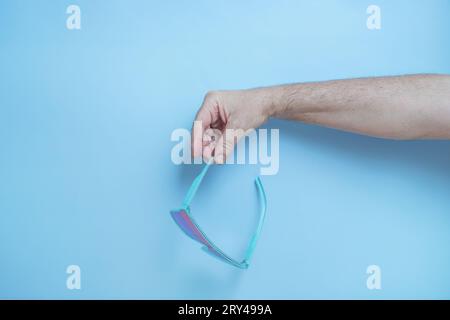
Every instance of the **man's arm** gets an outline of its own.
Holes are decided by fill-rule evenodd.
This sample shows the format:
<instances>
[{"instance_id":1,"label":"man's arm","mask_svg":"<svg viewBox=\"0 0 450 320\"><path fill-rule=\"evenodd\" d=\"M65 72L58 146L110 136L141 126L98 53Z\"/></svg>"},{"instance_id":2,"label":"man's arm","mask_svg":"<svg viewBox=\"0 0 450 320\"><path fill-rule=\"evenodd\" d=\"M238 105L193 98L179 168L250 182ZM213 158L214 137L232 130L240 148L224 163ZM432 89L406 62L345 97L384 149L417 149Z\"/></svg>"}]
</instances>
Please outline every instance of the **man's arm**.
<instances>
[{"instance_id":1,"label":"man's arm","mask_svg":"<svg viewBox=\"0 0 450 320\"><path fill-rule=\"evenodd\" d=\"M296 120L367 135L395 139L423 139L427 138L450 139L450 76L446 75L424 75L366 78L295 84L235 91L217 91L208 93L195 119L202 122L202 129L218 129L222 134L216 142L212 143L207 135L202 136L198 130L193 130L193 156L214 157L218 163L222 163L233 147L237 139L226 135L225 129L239 129L246 130L260 126L270 117Z\"/></svg>"}]
</instances>

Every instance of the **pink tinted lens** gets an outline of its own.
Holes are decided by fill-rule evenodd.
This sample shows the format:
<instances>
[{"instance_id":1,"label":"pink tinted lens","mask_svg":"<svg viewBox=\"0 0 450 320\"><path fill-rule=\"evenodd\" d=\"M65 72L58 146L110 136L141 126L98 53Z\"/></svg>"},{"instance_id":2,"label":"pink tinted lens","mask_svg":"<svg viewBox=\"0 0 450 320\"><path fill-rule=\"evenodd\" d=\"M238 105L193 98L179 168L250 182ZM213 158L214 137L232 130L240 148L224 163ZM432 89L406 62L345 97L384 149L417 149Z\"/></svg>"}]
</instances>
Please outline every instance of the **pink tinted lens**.
<instances>
[{"instance_id":1,"label":"pink tinted lens","mask_svg":"<svg viewBox=\"0 0 450 320\"><path fill-rule=\"evenodd\" d=\"M203 249L208 253L213 256L225 262L232 263L219 252L215 249L213 245L206 239L196 225L192 220L185 210L181 209L176 211L171 211L171 214L174 220L177 224L183 231L186 235L204 245Z\"/></svg>"},{"instance_id":2,"label":"pink tinted lens","mask_svg":"<svg viewBox=\"0 0 450 320\"><path fill-rule=\"evenodd\" d=\"M210 248L212 247L209 243L201 233L197 227L193 222L191 219L184 210L180 210L178 211L171 211L171 213L172 217L177 224L185 233L187 235L191 238L205 245Z\"/></svg>"}]
</instances>

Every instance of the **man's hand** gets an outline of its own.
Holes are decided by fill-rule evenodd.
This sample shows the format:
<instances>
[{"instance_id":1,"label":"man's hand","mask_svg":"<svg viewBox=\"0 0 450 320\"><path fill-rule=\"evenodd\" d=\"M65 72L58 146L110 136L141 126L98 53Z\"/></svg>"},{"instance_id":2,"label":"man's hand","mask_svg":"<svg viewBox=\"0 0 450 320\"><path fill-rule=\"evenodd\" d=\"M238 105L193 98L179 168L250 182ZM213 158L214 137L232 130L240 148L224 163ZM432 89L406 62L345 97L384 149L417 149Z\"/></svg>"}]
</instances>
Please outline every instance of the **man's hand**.
<instances>
[{"instance_id":1,"label":"man's hand","mask_svg":"<svg viewBox=\"0 0 450 320\"><path fill-rule=\"evenodd\" d=\"M208 93L205 97L202 105L196 116L192 131L192 153L194 157L202 156L206 159L213 157L215 162L221 164L225 162L226 158L233 150L234 146L240 138L244 137L248 130L256 128L263 124L269 118L272 107L272 102L273 96L270 95L270 90L264 89L253 89L251 90L229 91L213 91Z\"/></svg>"},{"instance_id":2,"label":"man's hand","mask_svg":"<svg viewBox=\"0 0 450 320\"><path fill-rule=\"evenodd\" d=\"M226 158L232 151L236 142L250 129L259 128L270 116L300 121L372 136L394 139L450 139L450 75L421 74L415 75L355 79L296 84L239 91L217 91L207 94L194 122L192 144L194 157L202 156L207 159L213 156L216 163L224 163ZM233 132L226 131L233 128Z\"/></svg>"}]
</instances>

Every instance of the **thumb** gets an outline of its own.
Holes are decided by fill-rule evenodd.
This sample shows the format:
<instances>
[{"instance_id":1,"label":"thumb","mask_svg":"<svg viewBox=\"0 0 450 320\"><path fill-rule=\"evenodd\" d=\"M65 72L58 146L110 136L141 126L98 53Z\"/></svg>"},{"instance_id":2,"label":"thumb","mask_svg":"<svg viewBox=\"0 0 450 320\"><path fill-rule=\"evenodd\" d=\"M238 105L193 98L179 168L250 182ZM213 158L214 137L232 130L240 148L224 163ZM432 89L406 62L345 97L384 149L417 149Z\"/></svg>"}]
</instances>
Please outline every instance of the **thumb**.
<instances>
[{"instance_id":1,"label":"thumb","mask_svg":"<svg viewBox=\"0 0 450 320\"><path fill-rule=\"evenodd\" d=\"M225 131L220 137L214 149L214 159L215 163L220 164L224 164L227 158L233 151L235 145L244 135L244 131L240 129L225 129Z\"/></svg>"}]
</instances>

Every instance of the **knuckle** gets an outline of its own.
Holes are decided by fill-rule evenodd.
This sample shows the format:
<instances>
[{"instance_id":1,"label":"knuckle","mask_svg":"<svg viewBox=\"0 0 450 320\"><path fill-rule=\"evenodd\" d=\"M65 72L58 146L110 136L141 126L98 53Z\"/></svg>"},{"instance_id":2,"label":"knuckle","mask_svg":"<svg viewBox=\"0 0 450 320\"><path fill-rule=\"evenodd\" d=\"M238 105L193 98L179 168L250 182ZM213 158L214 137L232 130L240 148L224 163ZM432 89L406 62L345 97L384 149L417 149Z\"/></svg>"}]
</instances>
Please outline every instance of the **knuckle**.
<instances>
[{"instance_id":1,"label":"knuckle","mask_svg":"<svg viewBox=\"0 0 450 320\"><path fill-rule=\"evenodd\" d=\"M212 97L217 94L217 91L215 90L211 90L207 92L205 96L208 97Z\"/></svg>"},{"instance_id":2,"label":"knuckle","mask_svg":"<svg viewBox=\"0 0 450 320\"><path fill-rule=\"evenodd\" d=\"M220 95L219 91L215 90L211 90L213 91L208 91L205 96L205 101L208 101L217 100Z\"/></svg>"}]
</instances>

